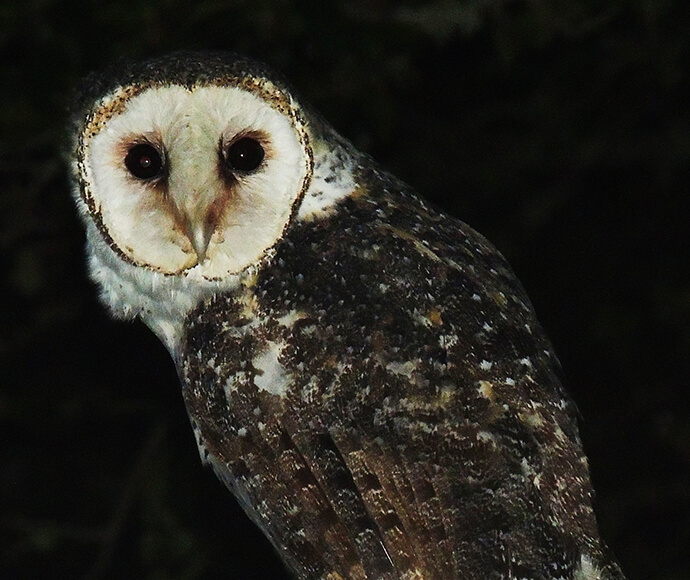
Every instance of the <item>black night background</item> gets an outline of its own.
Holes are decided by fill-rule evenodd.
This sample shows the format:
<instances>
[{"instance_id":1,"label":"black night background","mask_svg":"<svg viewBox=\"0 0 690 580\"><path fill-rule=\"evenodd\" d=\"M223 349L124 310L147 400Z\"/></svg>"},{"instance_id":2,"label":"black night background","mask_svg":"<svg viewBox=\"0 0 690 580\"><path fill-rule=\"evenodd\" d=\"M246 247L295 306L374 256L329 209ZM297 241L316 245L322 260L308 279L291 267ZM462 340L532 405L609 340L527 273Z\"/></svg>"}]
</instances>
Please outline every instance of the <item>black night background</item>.
<instances>
[{"instance_id":1,"label":"black night background","mask_svg":"<svg viewBox=\"0 0 690 580\"><path fill-rule=\"evenodd\" d=\"M286 577L274 552L209 469L202 469L170 357L143 324L110 321L85 274L82 229L72 205L64 158L70 93L81 77L123 56L144 58L178 48L235 50L265 61L280 72L338 131L423 195L489 237L507 257L526 288L564 366L569 390L581 410L581 435L590 461L601 531L631 580L687 580L690 576L690 244L690 4L682 0L587 0L579 2L531 0L326 1L104 1L8 0L0 9L0 369L0 578L137 578L166 579Z\"/></svg>"}]
</instances>

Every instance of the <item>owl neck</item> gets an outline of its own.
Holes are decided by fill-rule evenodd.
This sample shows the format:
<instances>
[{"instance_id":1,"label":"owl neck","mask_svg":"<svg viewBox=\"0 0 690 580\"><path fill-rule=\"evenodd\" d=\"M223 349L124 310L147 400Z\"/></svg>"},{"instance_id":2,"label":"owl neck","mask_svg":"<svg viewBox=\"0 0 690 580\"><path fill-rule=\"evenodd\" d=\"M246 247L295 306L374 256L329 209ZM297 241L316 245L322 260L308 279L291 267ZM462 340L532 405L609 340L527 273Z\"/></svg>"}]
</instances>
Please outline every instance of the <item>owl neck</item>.
<instances>
[{"instance_id":1,"label":"owl neck","mask_svg":"<svg viewBox=\"0 0 690 580\"><path fill-rule=\"evenodd\" d=\"M89 275L100 289L100 298L115 318L124 320L139 318L156 334L176 360L183 337L185 322L189 314L200 302L214 295L239 288L245 274L229 275L221 280L209 280L192 270L183 275L167 275L127 262L113 252L96 230L87 232L87 242L90 247Z\"/></svg>"}]
</instances>

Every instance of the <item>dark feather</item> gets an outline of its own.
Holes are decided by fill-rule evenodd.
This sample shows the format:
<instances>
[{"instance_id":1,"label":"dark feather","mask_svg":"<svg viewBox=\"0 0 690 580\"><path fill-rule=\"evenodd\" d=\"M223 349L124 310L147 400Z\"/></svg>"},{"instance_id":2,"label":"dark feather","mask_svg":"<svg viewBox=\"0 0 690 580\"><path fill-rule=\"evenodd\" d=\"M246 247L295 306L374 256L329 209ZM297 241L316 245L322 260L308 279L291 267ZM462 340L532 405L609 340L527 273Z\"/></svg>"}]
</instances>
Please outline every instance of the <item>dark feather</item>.
<instances>
[{"instance_id":1,"label":"dark feather","mask_svg":"<svg viewBox=\"0 0 690 580\"><path fill-rule=\"evenodd\" d=\"M199 427L217 473L240 498L250 516L266 532L289 567L300 578L551 579L574 578L583 554L601 568L605 560L597 531L587 464L578 435L574 408L561 387L559 365L519 283L501 255L485 239L464 224L429 207L383 173L371 171L359 175L360 189L327 218L291 226L271 262L234 294L216 296L191 313L180 370L190 416ZM285 393L274 394L258 388L253 379L262 371L253 365L271 344L280 345L279 363L284 370ZM607 578L623 578L614 564Z\"/></svg>"}]
</instances>

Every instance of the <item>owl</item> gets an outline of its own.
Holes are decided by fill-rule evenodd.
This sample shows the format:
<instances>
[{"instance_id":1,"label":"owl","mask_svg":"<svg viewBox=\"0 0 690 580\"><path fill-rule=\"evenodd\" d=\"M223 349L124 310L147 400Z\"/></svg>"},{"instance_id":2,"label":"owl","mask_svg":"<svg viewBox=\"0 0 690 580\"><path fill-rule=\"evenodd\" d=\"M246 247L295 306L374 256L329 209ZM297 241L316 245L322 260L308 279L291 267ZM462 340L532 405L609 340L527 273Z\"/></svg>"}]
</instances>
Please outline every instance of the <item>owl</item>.
<instances>
[{"instance_id":1,"label":"owl","mask_svg":"<svg viewBox=\"0 0 690 580\"><path fill-rule=\"evenodd\" d=\"M233 54L183 52L143 62L121 63L102 74L88 77L74 102L71 163L76 204L86 227L89 273L114 317L142 320L168 348L179 375L184 399L200 454L270 541L290 572L299 579L622 580L622 572L601 541L592 507L593 493L576 423L576 409L562 387L559 364L524 291L503 257L487 240L464 223L437 210L337 133L262 64Z\"/></svg>"}]
</instances>

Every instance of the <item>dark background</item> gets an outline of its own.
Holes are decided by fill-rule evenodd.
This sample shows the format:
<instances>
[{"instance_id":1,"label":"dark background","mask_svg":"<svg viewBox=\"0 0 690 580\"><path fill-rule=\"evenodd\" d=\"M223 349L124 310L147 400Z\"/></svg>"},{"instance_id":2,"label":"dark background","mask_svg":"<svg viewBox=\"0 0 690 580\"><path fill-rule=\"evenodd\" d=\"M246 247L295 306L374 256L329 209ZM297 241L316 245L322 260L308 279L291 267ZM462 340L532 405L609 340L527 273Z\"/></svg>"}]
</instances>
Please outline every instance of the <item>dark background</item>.
<instances>
[{"instance_id":1,"label":"dark background","mask_svg":"<svg viewBox=\"0 0 690 580\"><path fill-rule=\"evenodd\" d=\"M690 167L690 4L685 0L588 0L355 1L101 1L12 0L0 7L0 304L0 578L279 578L283 572L270 548L210 472L201 468L171 360L144 325L110 322L83 270L83 233L72 207L61 150L65 142L65 111L71 89L84 74L122 56L145 57L176 48L234 49L266 61L285 76L338 130L427 197L487 235L506 254L527 289L563 363L571 392L582 412L581 433L591 464L601 529L631 579L688 580L690 576L690 420L687 402L690 361L689 189Z\"/></svg>"}]
</instances>

